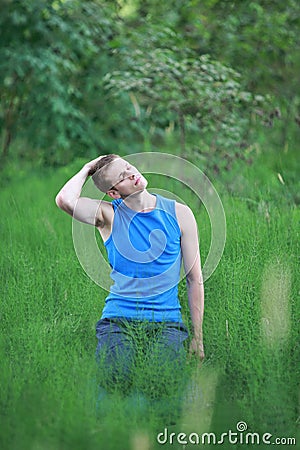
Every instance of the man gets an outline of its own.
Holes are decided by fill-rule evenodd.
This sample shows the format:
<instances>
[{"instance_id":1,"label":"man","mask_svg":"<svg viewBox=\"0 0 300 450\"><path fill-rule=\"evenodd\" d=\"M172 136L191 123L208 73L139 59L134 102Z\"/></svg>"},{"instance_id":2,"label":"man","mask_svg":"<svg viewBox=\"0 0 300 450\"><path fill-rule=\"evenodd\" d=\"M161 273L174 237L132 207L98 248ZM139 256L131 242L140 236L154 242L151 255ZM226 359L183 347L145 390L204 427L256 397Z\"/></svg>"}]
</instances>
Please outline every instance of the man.
<instances>
[{"instance_id":1,"label":"man","mask_svg":"<svg viewBox=\"0 0 300 450\"><path fill-rule=\"evenodd\" d=\"M163 365L177 363L177 369L182 362L183 342L187 337L187 330L182 321L178 296L181 259L183 262L186 276L189 307L193 329L193 334L190 344L190 352L196 354L200 361L204 358L202 327L204 304L204 292L200 262L199 247L196 222L192 211L185 205L148 192L146 179L137 169L119 156L111 154L102 156L85 164L81 170L66 183L56 197L56 205L78 220L96 227L104 242L112 270L111 275L113 282L103 310L102 316L97 325L97 335L98 341L97 354L106 369L105 375L113 385L118 379L124 386L131 383L131 375L136 359L138 345L142 349L142 353L147 360L154 357L161 370ZM92 176L95 185L114 200L111 202L81 197L81 190L88 176Z\"/></svg>"}]
</instances>

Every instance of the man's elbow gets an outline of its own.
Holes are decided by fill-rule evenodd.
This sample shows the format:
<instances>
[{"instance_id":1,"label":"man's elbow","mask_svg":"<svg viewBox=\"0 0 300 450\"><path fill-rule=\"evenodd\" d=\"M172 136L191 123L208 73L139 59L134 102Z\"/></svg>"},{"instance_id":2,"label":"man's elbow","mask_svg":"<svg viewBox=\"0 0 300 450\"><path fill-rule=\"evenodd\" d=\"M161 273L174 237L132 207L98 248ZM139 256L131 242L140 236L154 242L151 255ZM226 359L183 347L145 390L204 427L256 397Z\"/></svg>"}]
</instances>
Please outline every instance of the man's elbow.
<instances>
[{"instance_id":1,"label":"man's elbow","mask_svg":"<svg viewBox=\"0 0 300 450\"><path fill-rule=\"evenodd\" d=\"M194 285L200 286L203 285L203 279L202 274L196 274L190 273L186 275L186 281L189 286Z\"/></svg>"},{"instance_id":2,"label":"man's elbow","mask_svg":"<svg viewBox=\"0 0 300 450\"><path fill-rule=\"evenodd\" d=\"M62 197L60 193L58 193L55 198L55 202L57 206L61 209L63 209L64 202Z\"/></svg>"},{"instance_id":3,"label":"man's elbow","mask_svg":"<svg viewBox=\"0 0 300 450\"><path fill-rule=\"evenodd\" d=\"M58 207L62 210L70 214L71 212L72 214L72 209L71 207L61 194L62 193L58 193L56 197L55 198L55 202Z\"/></svg>"}]
</instances>

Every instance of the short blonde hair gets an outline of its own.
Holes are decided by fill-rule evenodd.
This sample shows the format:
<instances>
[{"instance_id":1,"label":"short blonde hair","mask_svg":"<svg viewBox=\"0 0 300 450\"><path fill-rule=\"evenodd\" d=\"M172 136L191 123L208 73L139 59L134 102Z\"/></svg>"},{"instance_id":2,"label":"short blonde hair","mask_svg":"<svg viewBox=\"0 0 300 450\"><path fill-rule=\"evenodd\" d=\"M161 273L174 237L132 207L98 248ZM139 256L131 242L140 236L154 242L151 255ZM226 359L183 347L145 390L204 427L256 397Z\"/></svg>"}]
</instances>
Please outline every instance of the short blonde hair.
<instances>
[{"instance_id":1,"label":"short blonde hair","mask_svg":"<svg viewBox=\"0 0 300 450\"><path fill-rule=\"evenodd\" d=\"M108 171L110 164L116 159L121 158L115 154L108 154L99 159L100 160L96 162L94 167L90 173L95 184L98 189L103 192L106 192L113 187L111 184L111 180L109 176Z\"/></svg>"}]
</instances>

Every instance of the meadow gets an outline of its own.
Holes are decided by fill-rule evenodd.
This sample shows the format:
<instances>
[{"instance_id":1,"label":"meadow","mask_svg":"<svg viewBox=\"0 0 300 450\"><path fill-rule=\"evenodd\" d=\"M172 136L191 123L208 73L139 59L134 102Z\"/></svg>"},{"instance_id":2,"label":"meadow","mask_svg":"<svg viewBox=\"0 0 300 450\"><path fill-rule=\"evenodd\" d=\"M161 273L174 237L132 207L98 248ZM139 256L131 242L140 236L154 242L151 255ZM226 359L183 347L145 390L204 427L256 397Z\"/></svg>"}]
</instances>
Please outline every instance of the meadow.
<instances>
[{"instance_id":1,"label":"meadow","mask_svg":"<svg viewBox=\"0 0 300 450\"><path fill-rule=\"evenodd\" d=\"M282 183L275 172L263 170L259 164L241 169L215 183L226 213L227 235L225 251L216 271L205 283L205 305L204 338L206 357L200 368L192 359L183 375L188 377L182 403L182 411L175 425L170 424L161 412L162 406L116 392L97 403L96 370L94 356L96 343L95 325L100 316L106 293L85 274L73 249L71 218L59 211L53 200L62 185L80 166L78 161L68 168L35 170L19 169L13 177L2 178L1 207L1 312L0 359L1 363L0 402L1 425L0 436L0 450L94 450L180 448L196 448L193 443L184 444L174 436L164 444L157 442L157 435L167 427L169 433L214 433L218 436L230 430L237 433L237 423L246 422L247 431L260 434L271 433L271 442L278 438L296 437L299 420L299 305L296 300L299 290L298 264L299 250L299 213L288 185ZM210 223L206 212L188 190L181 190L181 197L193 208L198 221L202 261L204 261L210 245ZM185 321L190 327L185 285L183 280L180 285L180 296ZM156 186L172 192L176 187L171 180L163 179ZM229 443L226 439L223 448L244 448L240 441ZM138 367L136 377L140 380L151 375L143 373L143 367ZM265 448L260 444L251 448Z\"/></svg>"}]
</instances>

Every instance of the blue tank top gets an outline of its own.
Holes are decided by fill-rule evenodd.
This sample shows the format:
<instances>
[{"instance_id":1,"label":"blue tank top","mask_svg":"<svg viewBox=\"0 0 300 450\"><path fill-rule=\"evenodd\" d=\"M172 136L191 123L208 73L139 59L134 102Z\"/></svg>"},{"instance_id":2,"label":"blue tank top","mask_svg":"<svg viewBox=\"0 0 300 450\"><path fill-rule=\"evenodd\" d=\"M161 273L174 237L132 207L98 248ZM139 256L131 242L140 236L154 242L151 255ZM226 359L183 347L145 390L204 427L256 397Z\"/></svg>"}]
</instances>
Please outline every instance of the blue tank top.
<instances>
[{"instance_id":1,"label":"blue tank top","mask_svg":"<svg viewBox=\"0 0 300 450\"><path fill-rule=\"evenodd\" d=\"M114 220L111 234L104 244L106 248L109 262L112 268L111 275L113 282L102 313L102 318L124 318L136 320L182 322L181 309L178 297L178 283L180 278L181 256L181 248L180 244L181 234L175 211L175 201L156 195L156 208L148 212L137 212L127 207L122 199L113 200L114 214Z\"/></svg>"}]
</instances>

